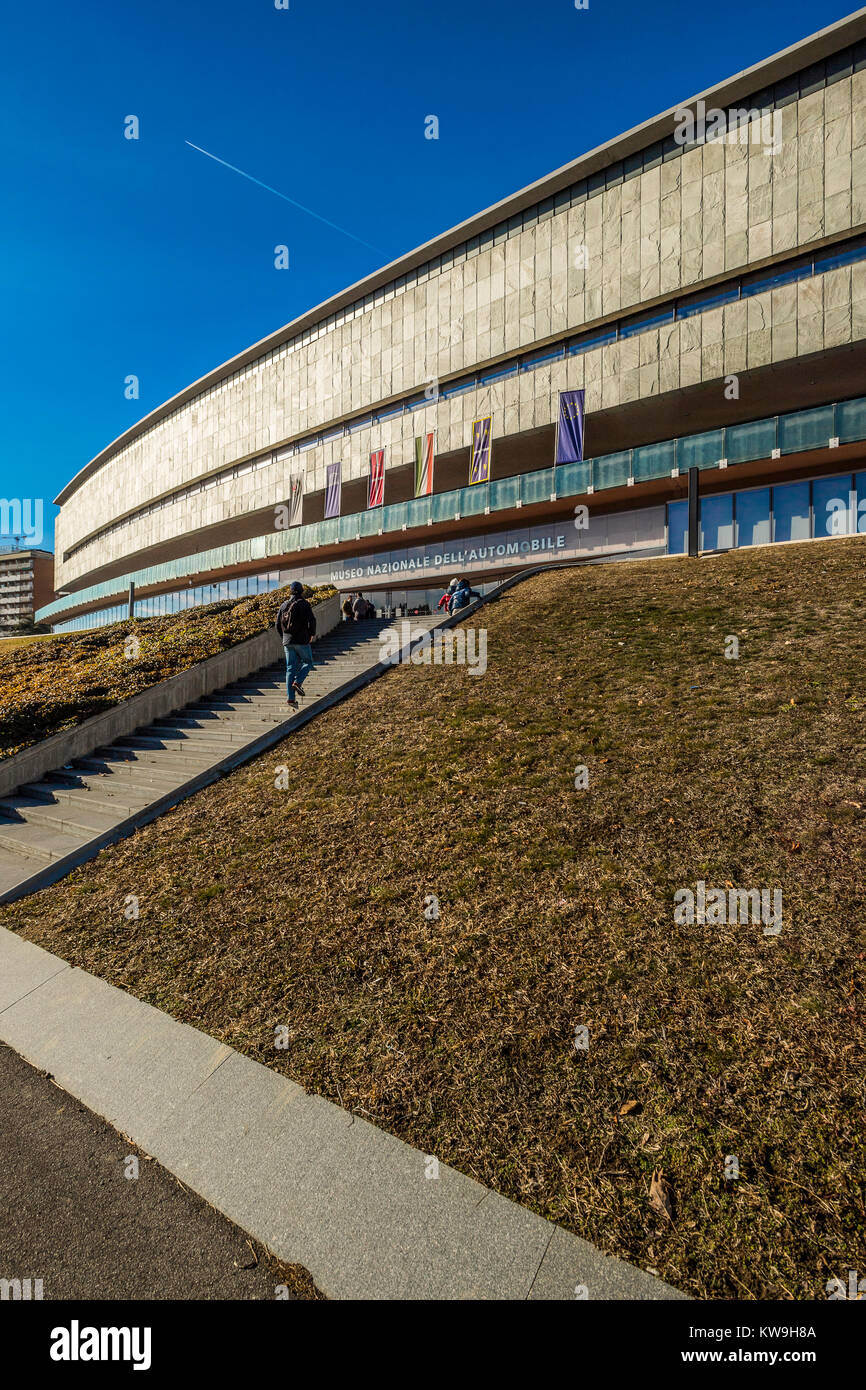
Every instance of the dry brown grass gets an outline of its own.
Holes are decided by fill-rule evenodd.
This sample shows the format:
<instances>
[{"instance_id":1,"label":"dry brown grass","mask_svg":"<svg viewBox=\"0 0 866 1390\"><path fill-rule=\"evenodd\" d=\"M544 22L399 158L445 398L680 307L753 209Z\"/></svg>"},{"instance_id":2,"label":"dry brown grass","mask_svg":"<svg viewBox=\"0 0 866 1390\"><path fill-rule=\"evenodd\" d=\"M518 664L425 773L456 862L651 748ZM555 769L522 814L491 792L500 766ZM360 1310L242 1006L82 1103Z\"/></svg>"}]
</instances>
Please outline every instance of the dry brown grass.
<instances>
[{"instance_id":1,"label":"dry brown grass","mask_svg":"<svg viewBox=\"0 0 866 1390\"><path fill-rule=\"evenodd\" d=\"M460 667L401 668L51 889L4 910L1 923L269 1065L592 1241L701 1297L823 1298L826 1278L865 1268L863 980L866 632L861 611L866 537L810 545L556 572L531 580L482 613L489 633L489 672L479 679ZM674 926L673 893L697 882L783 889L784 930L768 938L759 926ZM649 1206L649 1178L659 1168L672 1188L672 1221ZM122 915L125 894L141 897L141 920L130 925ZM573 789L576 764L589 765L590 790ZM740 635L740 660L724 660L726 635ZM424 920L425 894L440 898L440 920ZM274 1028L289 1026L290 1050L274 1050ZM589 1050L574 1050L576 1026L589 1028ZM288 766L292 790L275 788L277 766ZM725 1156L737 1155L741 1177L725 1179Z\"/></svg>"}]
</instances>

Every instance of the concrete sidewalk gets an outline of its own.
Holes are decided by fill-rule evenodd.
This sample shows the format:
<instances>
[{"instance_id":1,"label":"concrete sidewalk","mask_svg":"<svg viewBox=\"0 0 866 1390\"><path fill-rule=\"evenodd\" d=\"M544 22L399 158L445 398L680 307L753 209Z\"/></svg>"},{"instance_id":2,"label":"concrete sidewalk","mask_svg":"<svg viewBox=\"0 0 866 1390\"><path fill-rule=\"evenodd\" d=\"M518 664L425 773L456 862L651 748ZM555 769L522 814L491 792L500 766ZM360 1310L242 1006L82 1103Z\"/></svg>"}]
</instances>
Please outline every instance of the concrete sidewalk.
<instances>
[{"instance_id":1,"label":"concrete sidewalk","mask_svg":"<svg viewBox=\"0 0 866 1390\"><path fill-rule=\"evenodd\" d=\"M222 1044L0 928L0 1039L98 1114L286 1263L304 1264L323 1293L336 1299L673 1299L686 1297L655 1277L611 1256L440 1163L436 1169L426 1155Z\"/></svg>"}]
</instances>

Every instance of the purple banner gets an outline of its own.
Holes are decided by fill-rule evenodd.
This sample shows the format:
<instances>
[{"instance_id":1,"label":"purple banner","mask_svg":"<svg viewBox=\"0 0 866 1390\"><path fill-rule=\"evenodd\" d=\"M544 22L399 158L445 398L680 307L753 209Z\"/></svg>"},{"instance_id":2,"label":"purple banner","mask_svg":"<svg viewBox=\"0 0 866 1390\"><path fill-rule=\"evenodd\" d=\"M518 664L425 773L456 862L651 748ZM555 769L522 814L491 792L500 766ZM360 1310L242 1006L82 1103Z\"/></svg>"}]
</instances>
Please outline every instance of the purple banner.
<instances>
[{"instance_id":1,"label":"purple banner","mask_svg":"<svg viewBox=\"0 0 866 1390\"><path fill-rule=\"evenodd\" d=\"M469 485L488 482L490 478L491 454L492 417L486 416L473 422L470 462Z\"/></svg>"},{"instance_id":2,"label":"purple banner","mask_svg":"<svg viewBox=\"0 0 866 1390\"><path fill-rule=\"evenodd\" d=\"M584 389L560 392L560 409L557 436L555 463L559 464L583 461L584 425Z\"/></svg>"},{"instance_id":3,"label":"purple banner","mask_svg":"<svg viewBox=\"0 0 866 1390\"><path fill-rule=\"evenodd\" d=\"M327 485L324 516L328 519L339 516L341 508L341 462L337 462L327 465Z\"/></svg>"}]
</instances>

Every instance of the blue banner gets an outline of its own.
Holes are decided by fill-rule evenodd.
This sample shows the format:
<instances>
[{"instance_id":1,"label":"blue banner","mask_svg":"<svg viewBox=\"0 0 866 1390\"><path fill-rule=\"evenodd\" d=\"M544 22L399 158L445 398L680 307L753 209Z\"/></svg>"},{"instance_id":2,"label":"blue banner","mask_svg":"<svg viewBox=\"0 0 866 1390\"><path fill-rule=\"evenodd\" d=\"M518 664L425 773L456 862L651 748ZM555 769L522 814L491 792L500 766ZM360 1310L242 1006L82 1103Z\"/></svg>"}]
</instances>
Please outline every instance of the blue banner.
<instances>
[{"instance_id":1,"label":"blue banner","mask_svg":"<svg viewBox=\"0 0 866 1390\"><path fill-rule=\"evenodd\" d=\"M560 392L560 409L557 435L555 463L559 464L583 461L584 427L584 389Z\"/></svg>"}]
</instances>

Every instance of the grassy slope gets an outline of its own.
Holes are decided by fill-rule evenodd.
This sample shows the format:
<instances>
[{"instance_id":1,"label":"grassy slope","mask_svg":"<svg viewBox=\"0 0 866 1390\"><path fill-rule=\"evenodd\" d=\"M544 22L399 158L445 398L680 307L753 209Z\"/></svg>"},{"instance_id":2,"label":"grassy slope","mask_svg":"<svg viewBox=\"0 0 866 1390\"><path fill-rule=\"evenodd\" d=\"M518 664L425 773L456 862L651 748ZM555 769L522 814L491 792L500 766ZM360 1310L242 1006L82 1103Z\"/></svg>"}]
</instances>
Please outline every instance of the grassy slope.
<instances>
[{"instance_id":1,"label":"grassy slope","mask_svg":"<svg viewBox=\"0 0 866 1390\"><path fill-rule=\"evenodd\" d=\"M866 1163L862 1012L866 634L861 608L866 540L855 540L558 572L533 579L487 611L489 671L480 679L457 667L399 669L244 769L45 892L3 911L1 923L222 1039L582 1235L699 1296L823 1297L826 1278L866 1267L862 1181ZM784 931L766 938L758 926L674 927L673 892L697 881L784 890ZM652 1169L662 1169L673 1190L673 1222L654 1213L647 1198ZM141 920L129 925L122 914L126 893L141 896ZM441 899L441 919L426 922L421 901L431 891ZM577 763L589 764L590 791L574 791ZM724 637L739 634L740 660L724 660ZM289 1051L273 1049L275 1025L289 1025ZM576 1025L589 1027L589 1051L574 1050ZM722 1174L727 1154L741 1163L737 1182ZM291 790L275 788L277 766L289 767Z\"/></svg>"},{"instance_id":2,"label":"grassy slope","mask_svg":"<svg viewBox=\"0 0 866 1390\"><path fill-rule=\"evenodd\" d=\"M53 640L54 634L47 633L45 634L36 634L19 637L5 637L0 640L0 655L4 655L18 649L35 643Z\"/></svg>"},{"instance_id":3,"label":"grassy slope","mask_svg":"<svg viewBox=\"0 0 866 1390\"><path fill-rule=\"evenodd\" d=\"M24 639L25 643L0 644L0 758L8 756L86 719L261 631L272 623L287 593L285 589L238 601L227 601L169 616L116 623L105 627L46 639ZM134 632L140 640L140 655L134 659L125 655L125 640ZM329 596L333 589L316 590L320 599Z\"/></svg>"}]
</instances>

